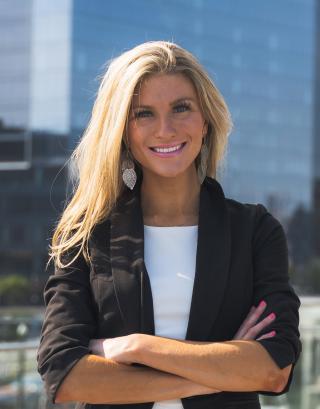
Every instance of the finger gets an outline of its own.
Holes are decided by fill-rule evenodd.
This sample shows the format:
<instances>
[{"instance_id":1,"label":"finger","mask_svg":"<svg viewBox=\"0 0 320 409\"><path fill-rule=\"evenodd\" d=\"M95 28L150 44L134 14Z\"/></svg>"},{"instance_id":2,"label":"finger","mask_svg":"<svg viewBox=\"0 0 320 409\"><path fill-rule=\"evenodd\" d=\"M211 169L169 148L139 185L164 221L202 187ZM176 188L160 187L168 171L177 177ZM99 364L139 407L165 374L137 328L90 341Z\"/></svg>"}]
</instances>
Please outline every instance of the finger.
<instances>
[{"instance_id":1,"label":"finger","mask_svg":"<svg viewBox=\"0 0 320 409\"><path fill-rule=\"evenodd\" d=\"M260 340L274 337L276 335L276 331L272 330L274 331L270 331L269 333L265 334L255 340Z\"/></svg>"},{"instance_id":2,"label":"finger","mask_svg":"<svg viewBox=\"0 0 320 409\"><path fill-rule=\"evenodd\" d=\"M96 339L91 339L89 342L88 347L91 351L92 350L94 349L96 345L98 340Z\"/></svg>"},{"instance_id":3,"label":"finger","mask_svg":"<svg viewBox=\"0 0 320 409\"><path fill-rule=\"evenodd\" d=\"M270 314L260 322L254 326L250 328L244 336L243 339L255 339L258 334L266 327L268 326L275 320L276 316L274 313L272 313Z\"/></svg>"},{"instance_id":4,"label":"finger","mask_svg":"<svg viewBox=\"0 0 320 409\"><path fill-rule=\"evenodd\" d=\"M245 326L248 329L254 325L260 317L264 311L267 305L265 301L261 301L259 304L251 314L249 312L248 319L245 320Z\"/></svg>"},{"instance_id":5,"label":"finger","mask_svg":"<svg viewBox=\"0 0 320 409\"><path fill-rule=\"evenodd\" d=\"M239 339L246 333L246 329L245 328L248 321L248 320L254 312L256 308L255 306L252 306L247 316L239 328L235 335L233 339Z\"/></svg>"},{"instance_id":6,"label":"finger","mask_svg":"<svg viewBox=\"0 0 320 409\"><path fill-rule=\"evenodd\" d=\"M254 336L258 335L261 331L269 325L275 320L276 316L274 313L272 313L270 314L260 322L253 327L252 327L251 331Z\"/></svg>"},{"instance_id":7,"label":"finger","mask_svg":"<svg viewBox=\"0 0 320 409\"><path fill-rule=\"evenodd\" d=\"M270 331L269 333L265 334L258 338L256 338L256 340L260 340L274 337L276 335L276 331Z\"/></svg>"},{"instance_id":8,"label":"finger","mask_svg":"<svg viewBox=\"0 0 320 409\"><path fill-rule=\"evenodd\" d=\"M267 305L265 301L263 300L259 303L258 307L251 307L251 308L246 318L240 327L235 336L234 339L242 339L247 333L254 325L260 317L261 315L264 311Z\"/></svg>"},{"instance_id":9,"label":"finger","mask_svg":"<svg viewBox=\"0 0 320 409\"><path fill-rule=\"evenodd\" d=\"M92 339L91 341L90 339L89 345L88 347L91 352L95 355L103 355L102 343L103 339Z\"/></svg>"}]
</instances>

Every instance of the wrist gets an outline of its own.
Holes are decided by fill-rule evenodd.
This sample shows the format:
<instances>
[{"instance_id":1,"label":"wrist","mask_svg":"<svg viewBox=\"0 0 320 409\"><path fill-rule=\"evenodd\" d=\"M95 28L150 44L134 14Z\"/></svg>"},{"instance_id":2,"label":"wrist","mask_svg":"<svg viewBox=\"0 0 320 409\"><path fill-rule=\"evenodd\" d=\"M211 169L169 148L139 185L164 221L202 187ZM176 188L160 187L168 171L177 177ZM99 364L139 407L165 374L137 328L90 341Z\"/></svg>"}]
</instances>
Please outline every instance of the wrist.
<instances>
[{"instance_id":1,"label":"wrist","mask_svg":"<svg viewBox=\"0 0 320 409\"><path fill-rule=\"evenodd\" d=\"M131 338L130 347L128 350L128 358L133 362L141 364L144 364L143 359L142 360L145 349L145 346L147 337L150 337L146 334L140 333L135 333L130 335Z\"/></svg>"}]
</instances>

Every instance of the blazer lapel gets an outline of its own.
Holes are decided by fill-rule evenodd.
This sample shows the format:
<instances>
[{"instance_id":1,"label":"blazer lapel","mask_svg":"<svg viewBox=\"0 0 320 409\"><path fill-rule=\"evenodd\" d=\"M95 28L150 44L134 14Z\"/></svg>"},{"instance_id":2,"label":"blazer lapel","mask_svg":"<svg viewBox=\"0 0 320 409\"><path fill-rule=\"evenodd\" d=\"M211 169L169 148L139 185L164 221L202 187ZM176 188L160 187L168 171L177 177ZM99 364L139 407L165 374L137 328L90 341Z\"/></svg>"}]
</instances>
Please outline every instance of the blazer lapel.
<instances>
[{"instance_id":1,"label":"blazer lapel","mask_svg":"<svg viewBox=\"0 0 320 409\"><path fill-rule=\"evenodd\" d=\"M222 302L228 278L230 261L231 241L230 222L225 202L225 197L222 189L219 183L215 180L207 177L201 187L200 200L198 237L196 261L196 270L188 323L186 339L203 341L207 341L215 320L219 312L219 308Z\"/></svg>"},{"instance_id":2,"label":"blazer lapel","mask_svg":"<svg viewBox=\"0 0 320 409\"><path fill-rule=\"evenodd\" d=\"M222 188L216 180L207 177L202 185L200 194L199 223L196 263L196 270L189 317L186 339L207 341L218 313L223 297L228 278L231 244L230 224ZM116 296L125 325L128 333L139 332L155 335L152 293L149 277L144 262L144 233L143 218L140 199L140 192L141 182L138 182L133 191L126 191L121 197L111 214L110 247L111 265Z\"/></svg>"},{"instance_id":3,"label":"blazer lapel","mask_svg":"<svg viewBox=\"0 0 320 409\"><path fill-rule=\"evenodd\" d=\"M154 318L152 294L150 282L144 263L144 231L143 218L140 200L140 188L141 182L138 182L133 191L126 190L111 213L110 248L110 258L115 292L127 333L139 332L154 335Z\"/></svg>"}]
</instances>

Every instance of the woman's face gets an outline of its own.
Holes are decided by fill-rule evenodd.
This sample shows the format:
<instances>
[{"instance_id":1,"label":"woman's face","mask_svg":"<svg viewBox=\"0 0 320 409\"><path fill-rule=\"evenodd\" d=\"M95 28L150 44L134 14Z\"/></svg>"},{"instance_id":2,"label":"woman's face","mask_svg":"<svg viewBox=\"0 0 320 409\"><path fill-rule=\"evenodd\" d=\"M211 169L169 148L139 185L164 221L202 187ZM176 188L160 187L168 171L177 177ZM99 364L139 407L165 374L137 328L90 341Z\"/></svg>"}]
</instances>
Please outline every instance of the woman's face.
<instances>
[{"instance_id":1,"label":"woman's face","mask_svg":"<svg viewBox=\"0 0 320 409\"><path fill-rule=\"evenodd\" d=\"M131 111L129 116L128 133L129 146L134 158L141 164L144 176L148 174L163 177L175 177L187 172L195 172L194 161L201 149L202 139L208 130L201 112L197 94L191 81L184 74L157 74L146 78L139 89L139 94L134 94Z\"/></svg>"}]
</instances>

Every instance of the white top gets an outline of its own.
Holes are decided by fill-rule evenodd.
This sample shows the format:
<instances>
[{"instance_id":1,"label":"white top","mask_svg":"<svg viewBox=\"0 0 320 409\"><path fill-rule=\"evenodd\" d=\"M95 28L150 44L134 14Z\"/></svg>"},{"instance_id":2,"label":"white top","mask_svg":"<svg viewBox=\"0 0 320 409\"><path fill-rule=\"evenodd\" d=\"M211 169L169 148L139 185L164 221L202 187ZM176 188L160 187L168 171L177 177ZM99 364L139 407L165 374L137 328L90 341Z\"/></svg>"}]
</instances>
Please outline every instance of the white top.
<instances>
[{"instance_id":1,"label":"white top","mask_svg":"<svg viewBox=\"0 0 320 409\"><path fill-rule=\"evenodd\" d=\"M178 339L185 339L191 303L195 272L198 231L198 226L160 227L144 225L144 258L147 271L150 279L153 301L155 329L155 335ZM180 399L156 402L153 409L182 409L183 407Z\"/></svg>"}]
</instances>

